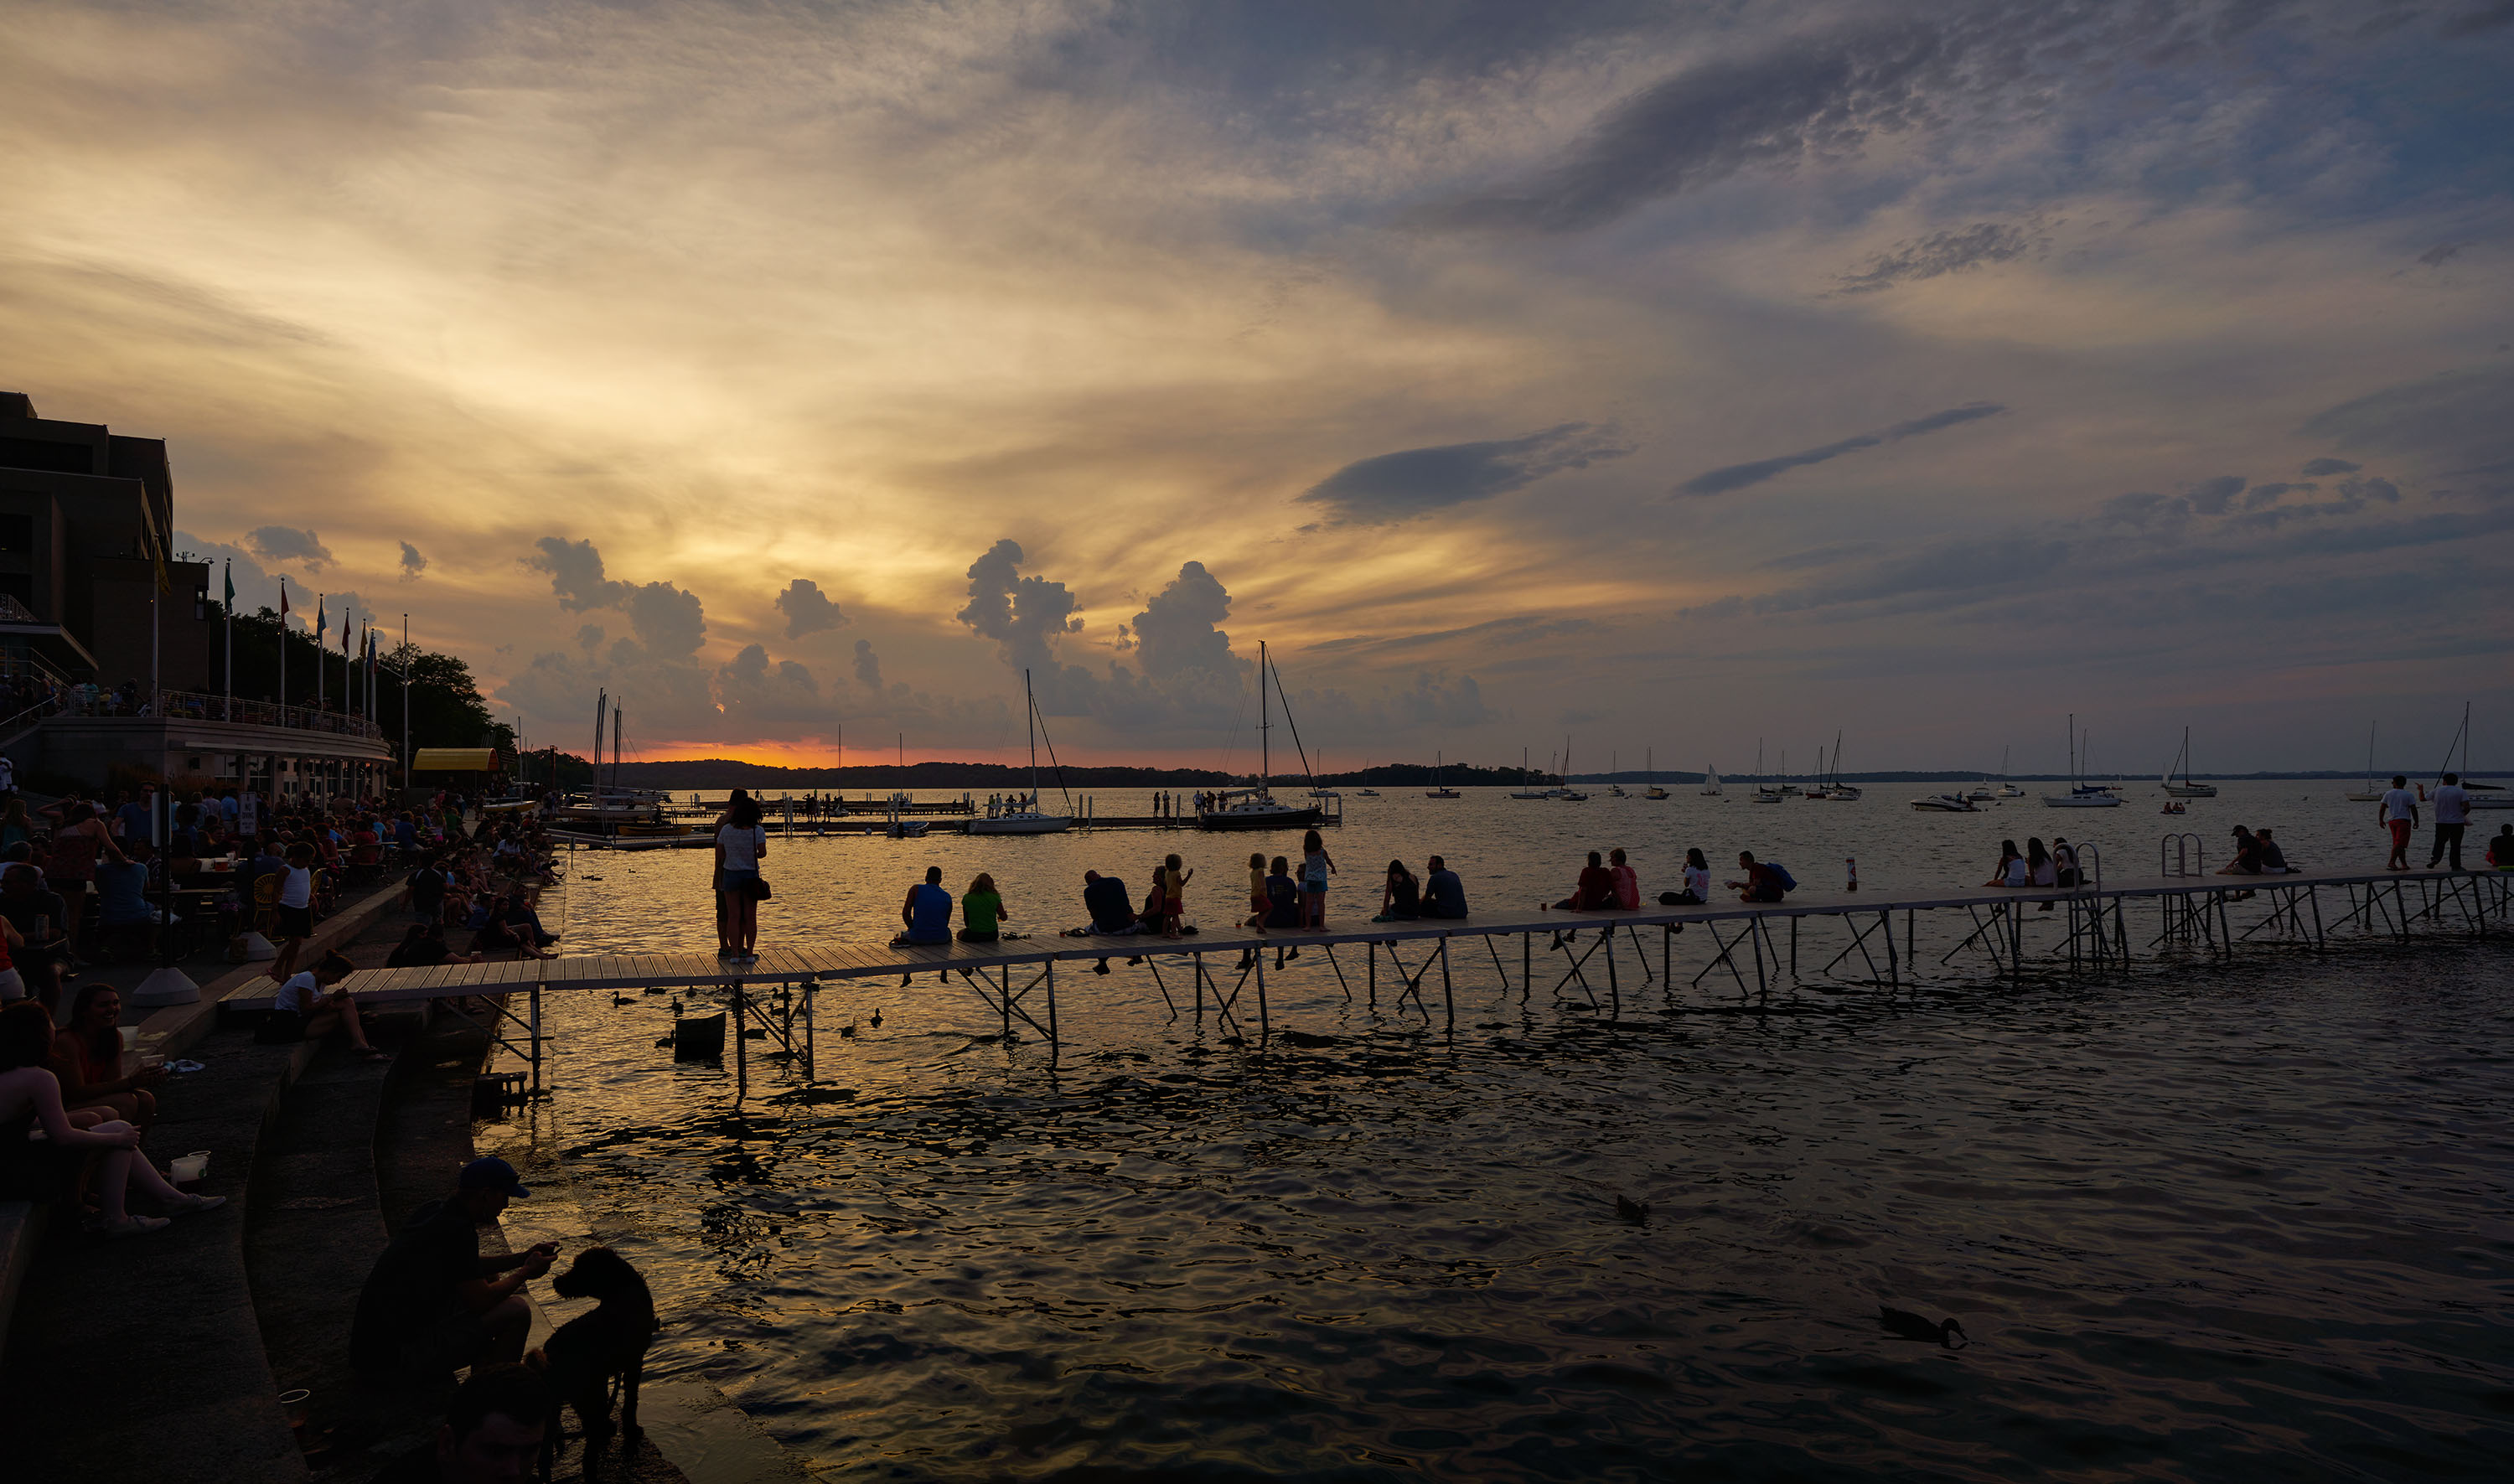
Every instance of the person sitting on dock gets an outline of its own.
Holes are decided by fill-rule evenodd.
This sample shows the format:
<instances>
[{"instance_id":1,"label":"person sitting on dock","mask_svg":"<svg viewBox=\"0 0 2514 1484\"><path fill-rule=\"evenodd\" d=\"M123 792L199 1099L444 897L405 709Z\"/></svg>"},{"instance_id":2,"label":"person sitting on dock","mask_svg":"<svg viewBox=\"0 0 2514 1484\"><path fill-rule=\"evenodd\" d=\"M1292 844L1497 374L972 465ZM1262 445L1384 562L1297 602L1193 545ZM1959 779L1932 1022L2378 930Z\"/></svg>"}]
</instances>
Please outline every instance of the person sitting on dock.
<instances>
[{"instance_id":1,"label":"person sitting on dock","mask_svg":"<svg viewBox=\"0 0 2514 1484\"><path fill-rule=\"evenodd\" d=\"M1737 864L1747 872L1745 880L1730 880L1723 883L1727 888L1737 890L1741 902L1752 903L1779 902L1783 901L1787 888L1771 867L1758 862L1752 852L1740 852Z\"/></svg>"},{"instance_id":2,"label":"person sitting on dock","mask_svg":"<svg viewBox=\"0 0 2514 1484\"><path fill-rule=\"evenodd\" d=\"M1707 903L1710 887L1710 875L1706 858L1700 848L1688 848L1685 855L1685 863L1683 875L1685 884L1683 891L1662 893L1657 900L1660 905L1694 905ZM1675 931L1682 931L1682 924L1678 924Z\"/></svg>"},{"instance_id":3,"label":"person sitting on dock","mask_svg":"<svg viewBox=\"0 0 2514 1484\"><path fill-rule=\"evenodd\" d=\"M1614 902L1614 883L1600 852L1590 851L1572 896L1551 904L1552 909L1582 911L1612 909Z\"/></svg>"},{"instance_id":4,"label":"person sitting on dock","mask_svg":"<svg viewBox=\"0 0 2514 1484\"><path fill-rule=\"evenodd\" d=\"M1088 932L1104 936L1123 936L1137 932L1138 928L1128 889L1122 878L1087 869L1084 875L1083 902L1091 922Z\"/></svg>"},{"instance_id":5,"label":"person sitting on dock","mask_svg":"<svg viewBox=\"0 0 2514 1484\"><path fill-rule=\"evenodd\" d=\"M437 922L410 923L403 941L388 953L385 963L386 968L431 967L449 963L475 963L485 961L485 955L476 953L459 955L452 953L445 941L443 924Z\"/></svg>"},{"instance_id":6,"label":"person sitting on dock","mask_svg":"<svg viewBox=\"0 0 2514 1484\"><path fill-rule=\"evenodd\" d=\"M2056 862L2040 837L2030 837L2026 843L2026 862L2029 886L2038 889L2055 889L2058 884L2058 870ZM2047 901L2040 904L2038 910L2047 912L2052 910L2053 902Z\"/></svg>"},{"instance_id":7,"label":"person sitting on dock","mask_svg":"<svg viewBox=\"0 0 2514 1484\"><path fill-rule=\"evenodd\" d=\"M515 923L509 899L502 896L492 900L485 922L473 935L470 945L473 953L485 961L488 955L510 952L520 961L527 959L546 959L552 956L534 943L530 930Z\"/></svg>"},{"instance_id":8,"label":"person sitting on dock","mask_svg":"<svg viewBox=\"0 0 2514 1484\"><path fill-rule=\"evenodd\" d=\"M991 873L981 872L971 881L961 900L964 925L957 935L958 942L972 943L993 943L999 940L998 922L1009 918Z\"/></svg>"},{"instance_id":9,"label":"person sitting on dock","mask_svg":"<svg viewBox=\"0 0 2514 1484\"><path fill-rule=\"evenodd\" d=\"M1371 920L1379 922L1413 921L1420 917L1420 884L1400 860L1392 860L1387 867L1381 911Z\"/></svg>"},{"instance_id":10,"label":"person sitting on dock","mask_svg":"<svg viewBox=\"0 0 2514 1484\"><path fill-rule=\"evenodd\" d=\"M269 1017L256 1036L265 1044L286 1044L307 1039L321 1039L337 1028L345 1030L351 1047L364 1062L388 1062L391 1058L368 1042L354 998L338 986L357 966L338 951L326 953L314 968L292 975L278 988Z\"/></svg>"},{"instance_id":11,"label":"person sitting on dock","mask_svg":"<svg viewBox=\"0 0 2514 1484\"><path fill-rule=\"evenodd\" d=\"M2216 874L2260 874L2264 870L2257 839L2250 829L2239 824L2233 827L2234 857L2228 863L2217 870Z\"/></svg>"},{"instance_id":12,"label":"person sitting on dock","mask_svg":"<svg viewBox=\"0 0 2514 1484\"><path fill-rule=\"evenodd\" d=\"M2514 872L2514 823L2500 826L2498 833L2488 841L2487 860L2498 872Z\"/></svg>"},{"instance_id":13,"label":"person sitting on dock","mask_svg":"<svg viewBox=\"0 0 2514 1484\"><path fill-rule=\"evenodd\" d=\"M893 945L929 945L950 943L953 937L950 921L953 905L953 897L941 884L943 872L940 866L929 866L923 882L910 888L900 912L905 930L893 940Z\"/></svg>"},{"instance_id":14,"label":"person sitting on dock","mask_svg":"<svg viewBox=\"0 0 2514 1484\"><path fill-rule=\"evenodd\" d=\"M1421 917L1444 920L1461 920L1469 915L1460 877L1447 867L1443 857L1436 855L1429 858L1419 909Z\"/></svg>"},{"instance_id":15,"label":"person sitting on dock","mask_svg":"<svg viewBox=\"0 0 2514 1484\"><path fill-rule=\"evenodd\" d=\"M1252 852L1248 859L1250 914L1241 925L1263 935L1266 930L1269 906L1266 882L1267 857L1261 852Z\"/></svg>"},{"instance_id":16,"label":"person sitting on dock","mask_svg":"<svg viewBox=\"0 0 2514 1484\"><path fill-rule=\"evenodd\" d=\"M1626 852L1620 847L1609 851L1608 867L1614 908L1624 910L1638 910L1641 905L1641 895L1636 871L1628 864Z\"/></svg>"},{"instance_id":17,"label":"person sitting on dock","mask_svg":"<svg viewBox=\"0 0 2514 1484\"><path fill-rule=\"evenodd\" d=\"M510 1201L530 1196L510 1163L490 1155L464 1166L449 1198L423 1207L385 1246L357 1300L349 1340L349 1360L360 1375L374 1380L439 1379L458 1367L516 1363L521 1357L533 1314L520 1290L551 1267L557 1244L544 1241L518 1254L487 1256L480 1253L479 1227L496 1223Z\"/></svg>"},{"instance_id":18,"label":"person sitting on dock","mask_svg":"<svg viewBox=\"0 0 2514 1484\"><path fill-rule=\"evenodd\" d=\"M1981 885L1987 887L2025 887L2031 883L2025 860L2012 839L2004 839L2001 843L2001 857L1992 877Z\"/></svg>"},{"instance_id":19,"label":"person sitting on dock","mask_svg":"<svg viewBox=\"0 0 2514 1484\"><path fill-rule=\"evenodd\" d=\"M2289 863L2281 848L2273 839L2273 830L2269 827L2263 827L2254 832L2254 841L2258 854L2261 869L2264 874L2284 874L2293 872L2296 868Z\"/></svg>"}]
</instances>

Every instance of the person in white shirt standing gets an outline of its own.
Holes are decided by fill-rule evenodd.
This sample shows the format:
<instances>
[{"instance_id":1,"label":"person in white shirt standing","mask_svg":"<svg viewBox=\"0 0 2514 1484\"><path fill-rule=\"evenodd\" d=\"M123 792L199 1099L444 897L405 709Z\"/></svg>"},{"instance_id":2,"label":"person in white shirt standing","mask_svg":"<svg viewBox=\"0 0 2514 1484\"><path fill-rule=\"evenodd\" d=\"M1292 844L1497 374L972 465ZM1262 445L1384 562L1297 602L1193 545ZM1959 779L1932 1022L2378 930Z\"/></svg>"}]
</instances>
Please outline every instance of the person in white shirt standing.
<instances>
[{"instance_id":1,"label":"person in white shirt standing","mask_svg":"<svg viewBox=\"0 0 2514 1484\"><path fill-rule=\"evenodd\" d=\"M768 893L760 873L760 861L768 852L758 805L745 790L735 789L729 800L723 822L717 829L715 843L718 888L726 920L729 957L736 962L755 962L757 902Z\"/></svg>"},{"instance_id":2,"label":"person in white shirt standing","mask_svg":"<svg viewBox=\"0 0 2514 1484\"><path fill-rule=\"evenodd\" d=\"M2416 796L2409 789L2406 776L2395 776L2390 788L2378 804L2379 817L2390 833L2392 845L2386 869L2411 869L2407 855L2418 816Z\"/></svg>"},{"instance_id":3,"label":"person in white shirt standing","mask_svg":"<svg viewBox=\"0 0 2514 1484\"><path fill-rule=\"evenodd\" d=\"M2450 855L2450 868L2457 872L2462 870L2461 846L2469 815L2468 794L2459 784L2457 773L2446 772L2429 799L2433 807L2433 840L2428 868L2433 869Z\"/></svg>"}]
</instances>

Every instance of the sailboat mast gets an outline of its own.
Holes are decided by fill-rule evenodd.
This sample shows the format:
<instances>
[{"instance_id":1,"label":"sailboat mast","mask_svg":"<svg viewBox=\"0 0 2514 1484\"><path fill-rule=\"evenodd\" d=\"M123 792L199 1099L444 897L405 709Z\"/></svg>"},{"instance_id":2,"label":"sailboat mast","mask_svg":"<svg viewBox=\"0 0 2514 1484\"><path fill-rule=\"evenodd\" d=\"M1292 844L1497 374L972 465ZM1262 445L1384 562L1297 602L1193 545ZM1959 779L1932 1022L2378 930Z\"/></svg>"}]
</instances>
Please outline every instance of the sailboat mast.
<instances>
[{"instance_id":1,"label":"sailboat mast","mask_svg":"<svg viewBox=\"0 0 2514 1484\"><path fill-rule=\"evenodd\" d=\"M1032 689L1031 670L1025 667L1026 725L1029 731L1031 771L1033 775L1033 788L1034 810L1038 792L1038 783L1036 764L1036 714L1034 699Z\"/></svg>"},{"instance_id":2,"label":"sailboat mast","mask_svg":"<svg viewBox=\"0 0 2514 1484\"><path fill-rule=\"evenodd\" d=\"M1259 681L1261 707L1261 763L1260 789L1267 792L1271 791L1271 760L1269 746L1270 742L1271 720L1268 704L1267 682L1269 663L1266 641L1261 640L1261 663Z\"/></svg>"}]
</instances>

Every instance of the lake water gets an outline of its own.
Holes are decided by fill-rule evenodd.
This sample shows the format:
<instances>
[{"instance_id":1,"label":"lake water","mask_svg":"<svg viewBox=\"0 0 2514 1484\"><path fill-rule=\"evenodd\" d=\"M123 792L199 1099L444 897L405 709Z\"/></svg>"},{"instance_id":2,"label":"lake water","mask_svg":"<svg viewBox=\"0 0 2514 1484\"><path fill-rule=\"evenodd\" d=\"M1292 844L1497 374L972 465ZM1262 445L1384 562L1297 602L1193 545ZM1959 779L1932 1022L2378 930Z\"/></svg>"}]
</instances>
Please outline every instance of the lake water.
<instances>
[{"instance_id":1,"label":"lake water","mask_svg":"<svg viewBox=\"0 0 2514 1484\"><path fill-rule=\"evenodd\" d=\"M1144 970L1059 974L1066 1053L997 1043L985 1006L934 979L834 987L824 999L820 1090L756 1060L743 1100L729 1065L669 1062L668 996L550 995L552 1098L479 1139L525 1167L539 1193L508 1216L521 1236L611 1241L649 1274L668 1322L653 1369L705 1372L828 1478L904 1479L2416 1478L2501 1477L2514 1440L2514 1089L2504 943L2434 943L2150 966L2118 981L2002 989L1954 977L1906 994L1819 981L1753 1007L1704 982L1699 934L1679 941L1677 986L1626 987L1622 1020L1497 983L1459 954L1457 1034L1389 998L1347 1000L1314 950L1269 984L1280 1039L1259 1056L1168 1010ZM2240 784L2166 822L2149 787L2101 815L2009 805L1982 816L1916 816L1890 786L1856 804L1593 798L1589 805L1358 798L1329 843L1344 867L1330 921L1358 926L1361 889L1390 859L1446 853L1480 907L1526 906L1566 890L1581 849L1626 846L1654 893L1688 843L1724 864L1748 847L1820 885L1850 856L1870 892L1980 881L2004 836L2094 835L2115 874L2148 874L2169 822L2220 842L2231 822L2276 823L2291 857L2319 865L2380 864L2372 808L2339 801L2344 784ZM765 943L884 935L906 885L930 861L954 888L989 868L1024 926L1065 926L1086 864L1141 881L1156 853L1176 849L1200 871L1190 902L1219 919L1237 900L1249 839L1118 832L1033 839L775 841ZM708 948L712 935L702 857L580 855L565 899L568 949ZM1896 1339L1877 1323L1879 1303L1960 1320L1971 1343L1959 1350ZM1616 1220L1616 1193L1650 1203L1645 1223Z\"/></svg>"}]
</instances>

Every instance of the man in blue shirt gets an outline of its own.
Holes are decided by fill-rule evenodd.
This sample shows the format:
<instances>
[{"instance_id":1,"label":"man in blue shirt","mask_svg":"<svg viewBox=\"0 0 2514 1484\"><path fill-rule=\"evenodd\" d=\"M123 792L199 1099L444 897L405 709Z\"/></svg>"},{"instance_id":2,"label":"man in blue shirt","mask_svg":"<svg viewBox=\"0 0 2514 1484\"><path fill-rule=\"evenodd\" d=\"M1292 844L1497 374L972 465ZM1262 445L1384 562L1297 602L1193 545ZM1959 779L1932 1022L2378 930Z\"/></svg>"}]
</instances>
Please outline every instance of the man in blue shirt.
<instances>
[{"instance_id":1,"label":"man in blue shirt","mask_svg":"<svg viewBox=\"0 0 2514 1484\"><path fill-rule=\"evenodd\" d=\"M150 841L156 797L156 786L150 783L144 785L141 795L123 804L117 812L117 819L121 827L120 838L127 841Z\"/></svg>"},{"instance_id":2,"label":"man in blue shirt","mask_svg":"<svg viewBox=\"0 0 2514 1484\"><path fill-rule=\"evenodd\" d=\"M905 930L897 942L906 944L942 944L952 942L951 920L953 899L941 885L942 868L931 865L926 871L924 882L911 888L903 903L902 916Z\"/></svg>"},{"instance_id":3,"label":"man in blue shirt","mask_svg":"<svg viewBox=\"0 0 2514 1484\"><path fill-rule=\"evenodd\" d=\"M1460 878L1446 867L1444 858L1433 855L1428 862L1429 867L1419 911L1422 918L1462 919L1469 915Z\"/></svg>"}]
</instances>

